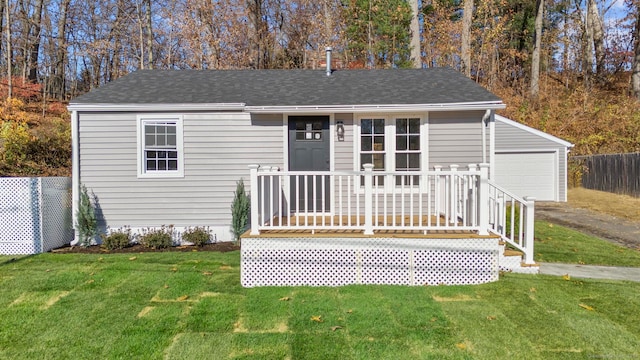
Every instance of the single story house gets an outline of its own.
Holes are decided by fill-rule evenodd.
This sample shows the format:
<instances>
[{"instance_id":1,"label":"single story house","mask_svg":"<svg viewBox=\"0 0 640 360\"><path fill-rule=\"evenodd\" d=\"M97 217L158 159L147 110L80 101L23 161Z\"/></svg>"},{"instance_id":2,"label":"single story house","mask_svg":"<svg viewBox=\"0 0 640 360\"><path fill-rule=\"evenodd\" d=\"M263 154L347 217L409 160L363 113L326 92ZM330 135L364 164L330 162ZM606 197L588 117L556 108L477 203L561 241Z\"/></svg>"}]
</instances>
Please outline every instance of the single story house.
<instances>
[{"instance_id":1,"label":"single story house","mask_svg":"<svg viewBox=\"0 0 640 360\"><path fill-rule=\"evenodd\" d=\"M237 181L243 178L251 199L251 228L242 239L242 285L338 285L354 283L417 284L450 284L479 283L497 280L499 270L536 271L533 259L533 199L525 196L541 196L543 200L562 201L566 200L566 154L571 144L495 115L505 104L494 94L450 68L397 70L235 70L213 71L179 70L140 70L71 100L73 143L73 187L74 207L82 184L97 196L101 228L127 226L137 229L173 224L179 232L189 226L210 226L217 241L231 241L231 204Z\"/></svg>"}]
</instances>

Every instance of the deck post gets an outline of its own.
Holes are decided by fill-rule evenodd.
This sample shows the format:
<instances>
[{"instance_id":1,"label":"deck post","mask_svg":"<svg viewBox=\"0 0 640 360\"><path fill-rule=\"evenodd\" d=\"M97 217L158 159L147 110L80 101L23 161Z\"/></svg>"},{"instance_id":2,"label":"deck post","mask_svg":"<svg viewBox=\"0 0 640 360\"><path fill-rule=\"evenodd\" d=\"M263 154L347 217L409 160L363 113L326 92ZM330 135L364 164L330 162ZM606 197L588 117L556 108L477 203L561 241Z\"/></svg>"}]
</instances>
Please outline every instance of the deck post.
<instances>
[{"instance_id":1,"label":"deck post","mask_svg":"<svg viewBox=\"0 0 640 360\"><path fill-rule=\"evenodd\" d=\"M524 227L524 248L526 249L525 258L525 264L532 265L530 264L535 264L534 257L534 225L535 203L535 197L524 197L525 202Z\"/></svg>"},{"instance_id":2,"label":"deck post","mask_svg":"<svg viewBox=\"0 0 640 360\"><path fill-rule=\"evenodd\" d=\"M373 178L372 180L374 164L363 164L364 172L364 205L365 209L364 220L364 235L373 235L373 221L372 217L373 211L372 206L373 208Z\"/></svg>"},{"instance_id":3,"label":"deck post","mask_svg":"<svg viewBox=\"0 0 640 360\"><path fill-rule=\"evenodd\" d=\"M259 226L259 202L258 179L258 170L260 166L256 164L251 164L253 165L249 165L250 173L250 202L251 200L250 211L251 215L250 220L251 229L250 234L253 235L260 235Z\"/></svg>"},{"instance_id":4,"label":"deck post","mask_svg":"<svg viewBox=\"0 0 640 360\"><path fill-rule=\"evenodd\" d=\"M449 166L452 173L450 179L450 184L449 188L450 194L449 205L450 211L449 216L450 216L449 220L448 220L451 226L456 226L458 214L458 203L457 199L458 195L458 181L456 173L459 167L460 166L456 164L452 164Z\"/></svg>"},{"instance_id":5,"label":"deck post","mask_svg":"<svg viewBox=\"0 0 640 360\"><path fill-rule=\"evenodd\" d=\"M478 184L478 212L479 216L478 223L479 228L478 233L480 235L489 235L489 213L490 209L489 196L489 187L488 176L489 164L483 163L479 164L480 170L480 178Z\"/></svg>"}]
</instances>

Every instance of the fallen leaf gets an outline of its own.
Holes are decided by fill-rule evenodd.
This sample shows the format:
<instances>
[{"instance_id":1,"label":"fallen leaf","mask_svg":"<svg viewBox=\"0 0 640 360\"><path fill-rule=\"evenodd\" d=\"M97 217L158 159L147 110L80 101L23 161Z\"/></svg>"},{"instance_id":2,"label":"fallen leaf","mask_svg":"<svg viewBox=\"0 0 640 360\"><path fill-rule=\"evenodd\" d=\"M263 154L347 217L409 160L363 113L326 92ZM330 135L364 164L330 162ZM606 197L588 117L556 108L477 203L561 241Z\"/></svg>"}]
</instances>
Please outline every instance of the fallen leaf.
<instances>
[{"instance_id":1,"label":"fallen leaf","mask_svg":"<svg viewBox=\"0 0 640 360\"><path fill-rule=\"evenodd\" d=\"M438 319L436 317L432 317L430 320L430 322L436 322Z\"/></svg>"},{"instance_id":2,"label":"fallen leaf","mask_svg":"<svg viewBox=\"0 0 640 360\"><path fill-rule=\"evenodd\" d=\"M205 271L201 274L208 276L212 275L213 273L209 271Z\"/></svg>"},{"instance_id":3,"label":"fallen leaf","mask_svg":"<svg viewBox=\"0 0 640 360\"><path fill-rule=\"evenodd\" d=\"M313 315L315 316L311 316L310 320L316 322L322 323L324 321L321 319L321 315L316 315L318 316Z\"/></svg>"},{"instance_id":4,"label":"fallen leaf","mask_svg":"<svg viewBox=\"0 0 640 360\"><path fill-rule=\"evenodd\" d=\"M177 301L184 301L188 299L189 297L188 295L184 295L179 297L178 296Z\"/></svg>"},{"instance_id":5,"label":"fallen leaf","mask_svg":"<svg viewBox=\"0 0 640 360\"><path fill-rule=\"evenodd\" d=\"M550 223L549 226L550 227L554 227L554 225Z\"/></svg>"},{"instance_id":6,"label":"fallen leaf","mask_svg":"<svg viewBox=\"0 0 640 360\"><path fill-rule=\"evenodd\" d=\"M165 289L168 289L169 287L166 283L164 286Z\"/></svg>"},{"instance_id":7,"label":"fallen leaf","mask_svg":"<svg viewBox=\"0 0 640 360\"><path fill-rule=\"evenodd\" d=\"M92 276L96 273L93 272L88 275L91 276Z\"/></svg>"},{"instance_id":8,"label":"fallen leaf","mask_svg":"<svg viewBox=\"0 0 640 360\"><path fill-rule=\"evenodd\" d=\"M585 263L585 262L580 260L577 262L581 265L584 265Z\"/></svg>"},{"instance_id":9,"label":"fallen leaf","mask_svg":"<svg viewBox=\"0 0 640 360\"><path fill-rule=\"evenodd\" d=\"M176 272L178 270L177 267L173 267L172 269L171 267L171 271Z\"/></svg>"},{"instance_id":10,"label":"fallen leaf","mask_svg":"<svg viewBox=\"0 0 640 360\"><path fill-rule=\"evenodd\" d=\"M134 256L132 257L130 257L129 260L132 261L136 260L138 258Z\"/></svg>"},{"instance_id":11,"label":"fallen leaf","mask_svg":"<svg viewBox=\"0 0 640 360\"><path fill-rule=\"evenodd\" d=\"M94 282L94 279L91 279L86 282L89 283L89 284Z\"/></svg>"},{"instance_id":12,"label":"fallen leaf","mask_svg":"<svg viewBox=\"0 0 640 360\"><path fill-rule=\"evenodd\" d=\"M530 292L535 292L538 290L534 287L531 287L530 290Z\"/></svg>"},{"instance_id":13,"label":"fallen leaf","mask_svg":"<svg viewBox=\"0 0 640 360\"><path fill-rule=\"evenodd\" d=\"M457 346L456 347L462 350L465 350L467 347L465 343L459 343L455 345Z\"/></svg>"},{"instance_id":14,"label":"fallen leaf","mask_svg":"<svg viewBox=\"0 0 640 360\"><path fill-rule=\"evenodd\" d=\"M331 329L333 331L335 331L339 329L343 329L342 328L341 326L332 326Z\"/></svg>"},{"instance_id":15,"label":"fallen leaf","mask_svg":"<svg viewBox=\"0 0 640 360\"><path fill-rule=\"evenodd\" d=\"M104 259L105 258L102 257L98 258L98 261L103 261Z\"/></svg>"},{"instance_id":16,"label":"fallen leaf","mask_svg":"<svg viewBox=\"0 0 640 360\"><path fill-rule=\"evenodd\" d=\"M353 311L352 309L348 309L350 310L346 310L348 311L346 312L350 314L354 312Z\"/></svg>"},{"instance_id":17,"label":"fallen leaf","mask_svg":"<svg viewBox=\"0 0 640 360\"><path fill-rule=\"evenodd\" d=\"M486 320L492 321L497 319L497 317L492 315L485 317L488 319Z\"/></svg>"},{"instance_id":18,"label":"fallen leaf","mask_svg":"<svg viewBox=\"0 0 640 360\"><path fill-rule=\"evenodd\" d=\"M565 274L561 277L563 277L563 279L567 281L571 279L570 275L569 274Z\"/></svg>"},{"instance_id":19,"label":"fallen leaf","mask_svg":"<svg viewBox=\"0 0 640 360\"><path fill-rule=\"evenodd\" d=\"M232 267L228 265L223 265L218 269L223 270L232 270Z\"/></svg>"},{"instance_id":20,"label":"fallen leaf","mask_svg":"<svg viewBox=\"0 0 640 360\"><path fill-rule=\"evenodd\" d=\"M50 269L46 269L45 272L51 272L51 270Z\"/></svg>"},{"instance_id":21,"label":"fallen leaf","mask_svg":"<svg viewBox=\"0 0 640 360\"><path fill-rule=\"evenodd\" d=\"M592 307L588 305L581 303L579 305L580 307L589 311L593 311L596 310Z\"/></svg>"},{"instance_id":22,"label":"fallen leaf","mask_svg":"<svg viewBox=\"0 0 640 360\"><path fill-rule=\"evenodd\" d=\"M280 301L288 301L292 298L288 297L283 297L278 300Z\"/></svg>"}]
</instances>

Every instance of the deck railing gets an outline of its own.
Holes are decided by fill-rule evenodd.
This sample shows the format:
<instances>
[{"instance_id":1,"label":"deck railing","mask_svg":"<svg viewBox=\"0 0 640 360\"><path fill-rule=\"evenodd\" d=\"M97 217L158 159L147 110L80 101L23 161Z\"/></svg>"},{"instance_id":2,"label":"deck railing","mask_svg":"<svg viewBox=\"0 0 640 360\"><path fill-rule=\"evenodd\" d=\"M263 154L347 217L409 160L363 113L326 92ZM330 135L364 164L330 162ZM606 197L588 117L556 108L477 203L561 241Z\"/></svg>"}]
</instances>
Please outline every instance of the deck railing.
<instances>
[{"instance_id":1,"label":"deck railing","mask_svg":"<svg viewBox=\"0 0 640 360\"><path fill-rule=\"evenodd\" d=\"M487 235L489 218L486 211L478 211L481 203L488 204L488 167L471 165L467 170L461 170L453 164L447 171L438 166L432 171L419 172L407 171L387 172L374 170L372 165L366 164L363 171L333 171L322 172L282 171L269 167L251 166L251 233L256 236L262 230L358 230L370 235L376 230L410 230L426 232L430 230L468 230Z\"/></svg>"},{"instance_id":2,"label":"deck railing","mask_svg":"<svg viewBox=\"0 0 640 360\"><path fill-rule=\"evenodd\" d=\"M526 264L534 264L534 222L535 198L531 197L526 197L522 198L491 182L489 188L489 194L490 208L489 212L491 231L500 235L502 239L515 248L523 252Z\"/></svg>"}]
</instances>

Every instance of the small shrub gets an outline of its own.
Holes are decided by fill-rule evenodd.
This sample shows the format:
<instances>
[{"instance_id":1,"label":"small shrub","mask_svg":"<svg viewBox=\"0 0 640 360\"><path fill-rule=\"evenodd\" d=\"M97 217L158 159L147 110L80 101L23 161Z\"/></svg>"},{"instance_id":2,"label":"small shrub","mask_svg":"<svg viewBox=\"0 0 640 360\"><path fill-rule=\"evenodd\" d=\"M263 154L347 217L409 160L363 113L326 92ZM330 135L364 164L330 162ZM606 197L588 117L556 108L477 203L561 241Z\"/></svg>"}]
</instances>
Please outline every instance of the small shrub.
<instances>
[{"instance_id":1,"label":"small shrub","mask_svg":"<svg viewBox=\"0 0 640 360\"><path fill-rule=\"evenodd\" d=\"M208 243L212 240L212 233L208 227L195 227L193 228L189 227L183 232L182 237L183 241L189 242L196 246L202 246Z\"/></svg>"},{"instance_id":2,"label":"small shrub","mask_svg":"<svg viewBox=\"0 0 640 360\"><path fill-rule=\"evenodd\" d=\"M139 240L142 245L148 248L159 249L168 248L173 246L173 235L174 229L173 225L167 226L163 225L159 228L147 228L142 230L142 234Z\"/></svg>"},{"instance_id":3,"label":"small shrub","mask_svg":"<svg viewBox=\"0 0 640 360\"><path fill-rule=\"evenodd\" d=\"M102 245L109 250L122 249L131 246L131 242L132 238L131 231L130 227L126 226L125 227L116 229L117 230L112 231L107 235L103 234L101 235L102 241Z\"/></svg>"},{"instance_id":4,"label":"small shrub","mask_svg":"<svg viewBox=\"0 0 640 360\"><path fill-rule=\"evenodd\" d=\"M92 203L86 187L82 184L78 208L76 215L76 228L78 232L78 236L80 245L87 247L91 245L92 240L97 234L97 222L94 204Z\"/></svg>"},{"instance_id":5,"label":"small shrub","mask_svg":"<svg viewBox=\"0 0 640 360\"><path fill-rule=\"evenodd\" d=\"M232 231L234 236L235 242L238 242L242 233L246 230L248 222L250 209L250 203L248 195L246 194L244 184L241 178L237 183L236 189L234 193L234 198L231 206L232 218Z\"/></svg>"}]
</instances>

